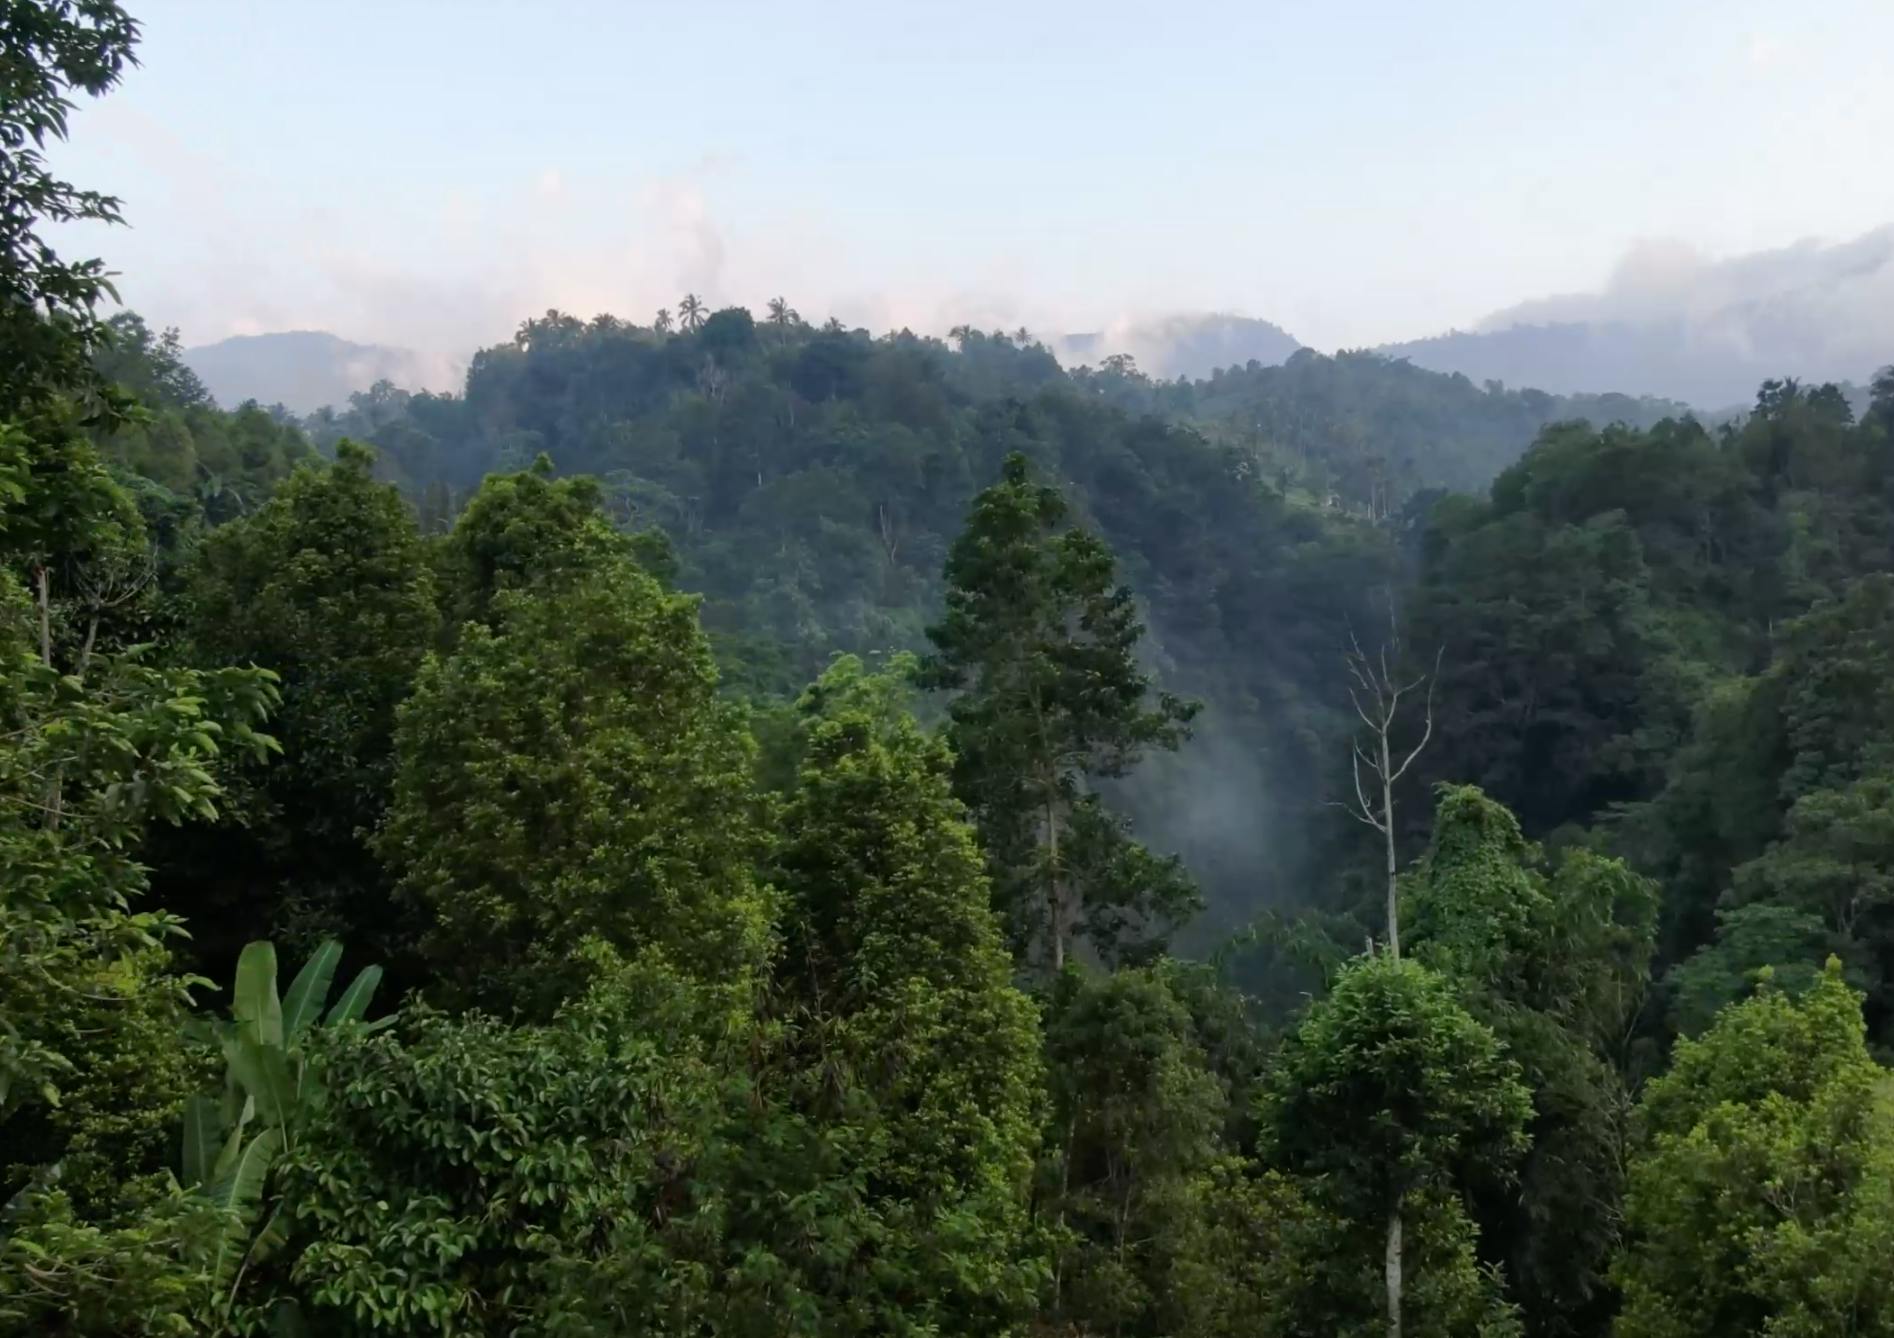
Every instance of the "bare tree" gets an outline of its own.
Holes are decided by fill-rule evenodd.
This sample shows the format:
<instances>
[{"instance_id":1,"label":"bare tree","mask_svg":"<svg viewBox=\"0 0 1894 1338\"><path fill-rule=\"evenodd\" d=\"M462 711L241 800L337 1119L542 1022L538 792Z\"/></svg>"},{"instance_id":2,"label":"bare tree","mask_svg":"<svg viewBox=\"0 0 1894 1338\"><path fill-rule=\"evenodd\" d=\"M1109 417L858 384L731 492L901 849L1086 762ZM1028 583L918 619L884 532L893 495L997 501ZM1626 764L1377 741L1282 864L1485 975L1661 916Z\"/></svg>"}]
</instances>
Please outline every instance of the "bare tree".
<instances>
[{"instance_id":1,"label":"bare tree","mask_svg":"<svg viewBox=\"0 0 1894 1338\"><path fill-rule=\"evenodd\" d=\"M1433 724L1433 684L1438 675L1439 656L1434 671L1404 683L1397 678L1401 646L1394 632L1373 657L1363 650L1351 627L1344 662L1350 680L1349 693L1352 706L1367 731L1366 746L1359 735L1351 741L1354 801L1343 805L1357 819L1382 834L1385 851L1386 893L1386 947L1398 959L1400 947L1397 899L1397 863L1394 788L1430 741ZM1396 763L1392 739L1405 697L1426 685L1422 738ZM1370 794L1378 788L1378 802Z\"/></svg>"},{"instance_id":2,"label":"bare tree","mask_svg":"<svg viewBox=\"0 0 1894 1338\"><path fill-rule=\"evenodd\" d=\"M1355 795L1352 804L1344 804L1355 818L1382 834L1384 844L1386 881L1386 947L1392 957L1399 959L1398 881L1394 789L1430 741L1433 725L1433 689L1441 660L1437 653L1433 672L1403 683L1398 677L1401 648L1390 601L1390 635L1375 655L1369 656L1350 627L1348 649L1344 654L1351 704L1367 731L1366 744L1359 734L1351 742L1351 766ZM1389 1338L1402 1338L1404 1235L1401 1197L1397 1194L1388 1214L1384 1256L1384 1272ZM1403 699L1426 683L1421 739L1396 762L1392 738L1401 713ZM1370 794L1378 786L1378 807Z\"/></svg>"}]
</instances>

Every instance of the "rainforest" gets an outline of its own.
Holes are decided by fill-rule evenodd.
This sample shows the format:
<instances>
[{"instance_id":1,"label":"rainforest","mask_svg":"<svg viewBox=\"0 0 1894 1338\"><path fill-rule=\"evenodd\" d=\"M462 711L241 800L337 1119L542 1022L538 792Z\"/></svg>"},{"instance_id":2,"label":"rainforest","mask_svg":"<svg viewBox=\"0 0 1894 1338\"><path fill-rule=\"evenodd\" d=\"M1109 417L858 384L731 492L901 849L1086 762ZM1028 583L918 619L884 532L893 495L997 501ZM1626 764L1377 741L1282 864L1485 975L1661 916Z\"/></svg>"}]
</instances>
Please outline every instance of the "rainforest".
<instances>
[{"instance_id":1,"label":"rainforest","mask_svg":"<svg viewBox=\"0 0 1894 1338\"><path fill-rule=\"evenodd\" d=\"M377 381L313 412L213 396L174 330L146 323L61 228L120 220L120 200L62 178L56 153L139 62L141 24L111 0L0 0L0 1334L902 1336L906 1338L1700 1338L1894 1335L1894 400L1894 367L1857 382L1775 377L1721 413L1653 394L1516 389L1363 348L1149 375L1126 353L1081 362L1025 329L873 330L767 298L753 309L684 293L654 314L530 315L443 391Z\"/></svg>"}]
</instances>

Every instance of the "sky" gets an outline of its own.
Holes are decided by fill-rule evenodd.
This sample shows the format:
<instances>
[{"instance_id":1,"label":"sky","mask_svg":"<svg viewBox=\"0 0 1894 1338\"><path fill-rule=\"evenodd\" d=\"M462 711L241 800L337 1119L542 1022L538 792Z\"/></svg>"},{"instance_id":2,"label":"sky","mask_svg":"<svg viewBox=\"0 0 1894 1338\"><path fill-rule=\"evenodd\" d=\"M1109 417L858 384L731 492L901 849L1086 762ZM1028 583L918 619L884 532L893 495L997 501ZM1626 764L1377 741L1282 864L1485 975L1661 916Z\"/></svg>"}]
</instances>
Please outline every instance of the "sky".
<instances>
[{"instance_id":1,"label":"sky","mask_svg":"<svg viewBox=\"0 0 1894 1338\"><path fill-rule=\"evenodd\" d=\"M1223 311L1268 318L1316 348L1355 347L1474 326L1495 311L1561 294L1601 292L1654 256L1705 264L1814 239L1839 243L1893 221L1894 0L1563 0L1375 0L1138 3L640 0L127 0L144 27L140 69L78 116L55 162L74 181L121 195L128 229L83 228L61 248L105 257L129 303L194 344L237 334L309 327L449 358L508 337L522 318L550 308L644 319L685 292L758 309L779 292L810 319L940 332L961 321L1055 333L1179 311Z\"/></svg>"}]
</instances>

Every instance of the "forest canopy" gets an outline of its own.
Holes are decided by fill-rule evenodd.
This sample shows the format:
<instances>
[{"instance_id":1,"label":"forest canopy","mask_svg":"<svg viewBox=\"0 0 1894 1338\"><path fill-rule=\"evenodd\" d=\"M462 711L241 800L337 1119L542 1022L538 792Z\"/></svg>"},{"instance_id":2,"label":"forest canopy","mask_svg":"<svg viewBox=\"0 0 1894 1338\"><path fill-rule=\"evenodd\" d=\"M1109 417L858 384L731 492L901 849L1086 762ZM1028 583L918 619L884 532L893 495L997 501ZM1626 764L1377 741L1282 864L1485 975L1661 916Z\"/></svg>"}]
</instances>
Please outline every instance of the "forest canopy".
<instances>
[{"instance_id":1,"label":"forest canopy","mask_svg":"<svg viewBox=\"0 0 1894 1338\"><path fill-rule=\"evenodd\" d=\"M312 418L211 402L167 332L112 304L102 265L60 255L53 224L117 219L120 205L48 165L78 100L107 95L137 55L139 27L111 0L0 3L0 144L0 657L0 1333L1101 1336L1140 1338L1894 1334L1894 1135L1886 1063L1894 1031L1894 370L1856 408L1838 387L1768 381L1742 417L1713 426L1654 401L1485 387L1360 353L1155 382L1124 360L1068 370L1028 334L882 335L685 297L647 322L547 314L477 356L455 395L377 387Z\"/></svg>"}]
</instances>

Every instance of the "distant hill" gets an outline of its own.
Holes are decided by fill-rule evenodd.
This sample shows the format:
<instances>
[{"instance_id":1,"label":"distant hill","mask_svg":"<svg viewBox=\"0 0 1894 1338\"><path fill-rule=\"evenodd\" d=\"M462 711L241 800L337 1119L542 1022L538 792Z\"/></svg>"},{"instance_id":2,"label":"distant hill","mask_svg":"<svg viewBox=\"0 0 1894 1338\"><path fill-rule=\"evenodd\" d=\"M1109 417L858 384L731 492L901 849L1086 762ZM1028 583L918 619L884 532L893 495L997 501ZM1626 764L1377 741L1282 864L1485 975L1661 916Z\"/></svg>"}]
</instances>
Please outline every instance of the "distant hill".
<instances>
[{"instance_id":1,"label":"distant hill","mask_svg":"<svg viewBox=\"0 0 1894 1338\"><path fill-rule=\"evenodd\" d=\"M1763 380L1789 372L1790 362L1733 347L1704 345L1682 320L1654 324L1564 322L1552 324L1521 324L1495 330L1450 333L1381 347L1376 351L1431 371L1461 374L1478 383L1497 381L1510 387L1531 386L1562 395L1605 391L1676 398L1708 411L1746 404ZM1804 371L1816 379L1831 379L1820 371Z\"/></svg>"},{"instance_id":2,"label":"distant hill","mask_svg":"<svg viewBox=\"0 0 1894 1338\"><path fill-rule=\"evenodd\" d=\"M440 370L418 354L398 348L354 343L323 331L291 331L230 338L184 351L183 359L220 404L229 408L251 399L265 405L280 404L301 415L326 406L346 406L350 395L384 379L413 390L440 379Z\"/></svg>"},{"instance_id":3,"label":"distant hill","mask_svg":"<svg viewBox=\"0 0 1894 1338\"><path fill-rule=\"evenodd\" d=\"M1710 259L1681 244L1652 242L1631 249L1601 291L1540 298L1491 315L1476 329L1384 346L1378 351L1424 368L1566 394L1610 391L1681 399L1709 411L1751 404L1758 384L1768 378L1867 383L1876 370L1894 361L1894 224L1841 243L1808 242L1722 259Z\"/></svg>"},{"instance_id":4,"label":"distant hill","mask_svg":"<svg viewBox=\"0 0 1894 1338\"><path fill-rule=\"evenodd\" d=\"M1053 350L1064 365L1097 364L1114 354L1130 355L1144 373L1165 379L1181 376L1200 378L1217 369L1246 366L1251 360L1263 365L1279 365L1303 345L1282 328L1266 320L1221 313L1173 316L1145 321L1119 323L1101 331L1065 335L1053 341Z\"/></svg>"}]
</instances>

